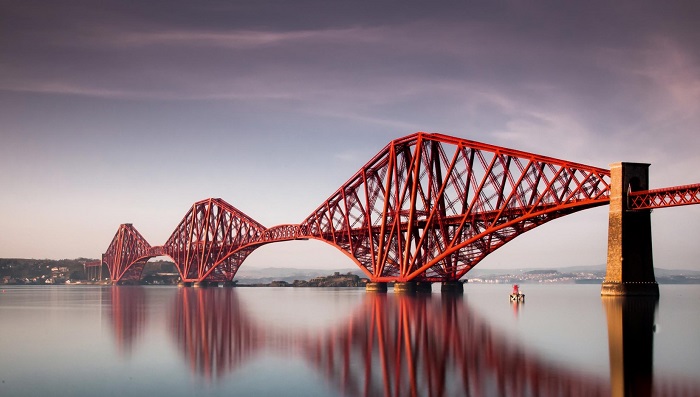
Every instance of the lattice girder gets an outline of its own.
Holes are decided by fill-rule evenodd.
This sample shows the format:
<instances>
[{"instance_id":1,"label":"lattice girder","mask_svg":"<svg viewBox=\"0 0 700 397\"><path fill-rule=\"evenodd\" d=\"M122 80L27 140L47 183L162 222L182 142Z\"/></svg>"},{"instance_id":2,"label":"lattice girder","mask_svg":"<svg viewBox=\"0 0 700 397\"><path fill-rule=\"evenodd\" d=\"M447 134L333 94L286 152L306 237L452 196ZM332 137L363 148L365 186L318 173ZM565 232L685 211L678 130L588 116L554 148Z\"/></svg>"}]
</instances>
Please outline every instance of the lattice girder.
<instances>
[{"instance_id":1,"label":"lattice girder","mask_svg":"<svg viewBox=\"0 0 700 397\"><path fill-rule=\"evenodd\" d=\"M260 239L265 227L223 200L216 198L211 198L194 203L192 207L163 246L164 251L174 260L181 273L182 281L231 281L243 261L255 248L248 245Z\"/></svg>"},{"instance_id":2,"label":"lattice girder","mask_svg":"<svg viewBox=\"0 0 700 397\"><path fill-rule=\"evenodd\" d=\"M135 281L139 279L144 266L149 256L150 245L140 233L134 228L132 224L121 224L103 257L103 262L107 264L111 280L116 281Z\"/></svg>"},{"instance_id":3,"label":"lattice girder","mask_svg":"<svg viewBox=\"0 0 700 397\"><path fill-rule=\"evenodd\" d=\"M628 196L628 206L630 210L636 210L660 208L688 205L695 204L700 204L700 184L695 184L691 185L687 185L642 191L634 192L630 192Z\"/></svg>"},{"instance_id":4,"label":"lattice girder","mask_svg":"<svg viewBox=\"0 0 700 397\"><path fill-rule=\"evenodd\" d=\"M594 167L436 134L417 133L391 142L300 225L311 236L327 241L352 255L373 281L400 281L419 280L442 281L458 279L488 254L517 236L556 217L609 202L609 170Z\"/></svg>"}]
</instances>

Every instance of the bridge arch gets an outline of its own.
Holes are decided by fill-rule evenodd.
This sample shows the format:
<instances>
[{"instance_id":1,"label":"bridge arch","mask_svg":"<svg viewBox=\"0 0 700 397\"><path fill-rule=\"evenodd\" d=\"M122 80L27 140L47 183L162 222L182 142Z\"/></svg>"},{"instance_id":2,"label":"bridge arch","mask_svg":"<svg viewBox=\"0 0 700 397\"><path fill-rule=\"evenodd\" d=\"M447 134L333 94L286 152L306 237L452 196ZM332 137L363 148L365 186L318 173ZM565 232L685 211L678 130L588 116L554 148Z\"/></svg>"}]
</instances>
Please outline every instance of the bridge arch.
<instances>
[{"instance_id":1,"label":"bridge arch","mask_svg":"<svg viewBox=\"0 0 700 397\"><path fill-rule=\"evenodd\" d=\"M150 245L142 235L134 228L132 224L129 223L121 225L109 246L105 254L102 255L101 263L106 264L110 274L110 278L113 282L134 283L139 281L147 261L155 257L163 256L168 257L176 264L176 267L182 276L181 270L174 258L158 246L154 247Z\"/></svg>"},{"instance_id":2,"label":"bridge arch","mask_svg":"<svg viewBox=\"0 0 700 397\"><path fill-rule=\"evenodd\" d=\"M610 174L609 170L438 134L417 133L391 142L322 204L301 225L308 235L331 242L357 259L372 281L456 281L487 255L519 235L553 219L592 207L609 204Z\"/></svg>"},{"instance_id":3,"label":"bridge arch","mask_svg":"<svg viewBox=\"0 0 700 397\"><path fill-rule=\"evenodd\" d=\"M210 198L194 203L163 246L163 251L173 258L180 271L182 280L186 282L203 281L232 281L243 260L257 247L249 245L251 242L258 241L266 228L258 222L220 198Z\"/></svg>"},{"instance_id":4,"label":"bridge arch","mask_svg":"<svg viewBox=\"0 0 700 397\"><path fill-rule=\"evenodd\" d=\"M120 225L117 231L105 254L102 255L102 262L108 265L111 281L133 281L139 279L143 268L143 264L139 265L153 255L148 254L152 247L140 233L129 223Z\"/></svg>"},{"instance_id":5,"label":"bridge arch","mask_svg":"<svg viewBox=\"0 0 700 397\"><path fill-rule=\"evenodd\" d=\"M335 244L331 241L308 234L304 228L297 224L284 224L267 228L262 235L260 241L254 242L247 246L241 248L252 248L254 251L263 246L267 246L276 243L298 241L305 241L310 240L319 242L334 249L334 251L339 253L350 260L352 264L356 265L370 277L371 275L367 273L358 260L347 251L340 246Z\"/></svg>"}]
</instances>

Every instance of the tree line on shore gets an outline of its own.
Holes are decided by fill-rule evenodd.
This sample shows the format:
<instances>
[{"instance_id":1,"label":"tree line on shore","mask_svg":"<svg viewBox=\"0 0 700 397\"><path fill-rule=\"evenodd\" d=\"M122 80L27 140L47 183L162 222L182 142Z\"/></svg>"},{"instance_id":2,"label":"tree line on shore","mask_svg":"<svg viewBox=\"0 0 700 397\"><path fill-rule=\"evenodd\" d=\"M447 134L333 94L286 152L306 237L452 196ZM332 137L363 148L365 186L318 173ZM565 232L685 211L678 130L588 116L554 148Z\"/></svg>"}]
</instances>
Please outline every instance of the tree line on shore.
<instances>
[{"instance_id":1,"label":"tree line on shore","mask_svg":"<svg viewBox=\"0 0 700 397\"><path fill-rule=\"evenodd\" d=\"M65 259L58 260L46 259L0 258L0 283L5 284L53 284L69 282L97 281L98 270L94 272L86 272L85 263L95 262L97 259L87 258ZM158 273L177 272L173 263L165 261L148 262L144 270L143 276L147 277ZM102 273L103 280L108 274L105 266Z\"/></svg>"}]
</instances>

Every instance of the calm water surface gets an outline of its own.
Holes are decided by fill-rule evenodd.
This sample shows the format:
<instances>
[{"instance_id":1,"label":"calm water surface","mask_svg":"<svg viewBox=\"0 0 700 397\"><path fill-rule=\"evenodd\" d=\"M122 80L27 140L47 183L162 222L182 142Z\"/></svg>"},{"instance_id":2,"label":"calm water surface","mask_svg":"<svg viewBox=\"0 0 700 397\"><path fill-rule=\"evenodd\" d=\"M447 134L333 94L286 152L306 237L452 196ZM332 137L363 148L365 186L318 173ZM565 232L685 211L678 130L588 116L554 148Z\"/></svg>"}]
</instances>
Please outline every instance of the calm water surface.
<instances>
[{"instance_id":1,"label":"calm water surface","mask_svg":"<svg viewBox=\"0 0 700 397\"><path fill-rule=\"evenodd\" d=\"M510 286L467 284L463 296L448 298L439 294L408 296L369 294L357 289L117 287L71 286L3 287L0 296L0 396L37 396L48 395L83 396L234 396L296 395L301 396L428 396L504 396L613 395L700 396L700 286L661 286L661 299L601 299L599 285L524 285L525 304L509 303Z\"/></svg>"}]
</instances>

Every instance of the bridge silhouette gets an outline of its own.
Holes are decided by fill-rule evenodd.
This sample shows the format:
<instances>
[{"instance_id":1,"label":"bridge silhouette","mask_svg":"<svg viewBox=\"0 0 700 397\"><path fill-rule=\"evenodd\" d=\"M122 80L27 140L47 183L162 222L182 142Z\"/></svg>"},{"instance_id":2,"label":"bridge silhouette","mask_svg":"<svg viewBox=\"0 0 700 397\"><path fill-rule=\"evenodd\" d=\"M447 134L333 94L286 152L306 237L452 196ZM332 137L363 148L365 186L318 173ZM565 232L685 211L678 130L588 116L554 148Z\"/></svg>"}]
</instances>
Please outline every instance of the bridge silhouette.
<instances>
[{"instance_id":1,"label":"bridge silhouette","mask_svg":"<svg viewBox=\"0 0 700 397\"><path fill-rule=\"evenodd\" d=\"M700 184L648 190L647 165L622 163L610 170L444 135L419 132L390 142L301 223L266 227L219 197L195 202L163 245L152 247L131 223L121 225L102 258L114 283L139 281L147 259L166 255L173 260L183 282L201 285L232 281L244 260L256 249L264 245L280 241L315 239L334 246L356 263L370 281L367 287L385 290L388 281L412 290L423 283L443 282L443 289L462 289L460 279L489 254L523 233L552 220L590 208L611 204L607 284L621 285L655 284L651 259L649 213L651 209L700 203ZM648 228L648 252L630 254L631 239L644 239ZM643 230L630 237L620 231L625 228ZM641 257L634 266L623 262L624 257ZM609 288L610 294L625 294L629 290Z\"/></svg>"},{"instance_id":2,"label":"bridge silhouette","mask_svg":"<svg viewBox=\"0 0 700 397\"><path fill-rule=\"evenodd\" d=\"M347 317L331 326L297 330L257 321L249 314L236 289L200 289L180 288L175 295L166 319L173 341L192 373L209 382L215 382L228 376L264 354L302 359L345 396L600 396L700 396L700 384L695 380L653 374L653 337L654 315L658 299L651 297L606 297L603 302L607 317L610 363L610 379L586 373L548 360L494 328L476 313L463 298L451 294L438 299L429 295L368 294ZM146 295L143 287L115 287L110 290L110 318L118 351L128 355L135 347L146 326Z\"/></svg>"}]
</instances>

